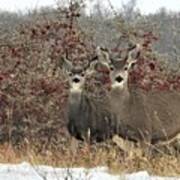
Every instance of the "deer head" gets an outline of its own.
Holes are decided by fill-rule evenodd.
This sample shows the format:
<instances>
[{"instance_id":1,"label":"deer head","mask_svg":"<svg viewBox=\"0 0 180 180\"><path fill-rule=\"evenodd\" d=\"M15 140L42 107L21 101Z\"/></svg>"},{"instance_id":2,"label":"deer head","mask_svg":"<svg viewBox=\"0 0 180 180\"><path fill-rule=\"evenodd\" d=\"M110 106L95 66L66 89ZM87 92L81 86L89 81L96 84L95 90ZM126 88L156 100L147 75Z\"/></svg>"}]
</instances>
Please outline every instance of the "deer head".
<instances>
[{"instance_id":1,"label":"deer head","mask_svg":"<svg viewBox=\"0 0 180 180\"><path fill-rule=\"evenodd\" d=\"M126 54L123 58L121 57L120 57L116 59L111 59L110 70L110 76L112 84L111 88L114 89L120 89L118 90L126 89L128 86L128 81L129 71L134 64L136 63L140 53L140 47L139 45L135 45L134 47L128 49L127 53Z\"/></svg>"},{"instance_id":2,"label":"deer head","mask_svg":"<svg viewBox=\"0 0 180 180\"><path fill-rule=\"evenodd\" d=\"M75 64L76 63L72 63L69 59L64 57L63 60L63 62L62 69L65 75L67 76L71 92L79 92L79 93L83 90L87 76L90 76L95 70L96 62L96 58L93 58L86 63L79 62Z\"/></svg>"}]
</instances>

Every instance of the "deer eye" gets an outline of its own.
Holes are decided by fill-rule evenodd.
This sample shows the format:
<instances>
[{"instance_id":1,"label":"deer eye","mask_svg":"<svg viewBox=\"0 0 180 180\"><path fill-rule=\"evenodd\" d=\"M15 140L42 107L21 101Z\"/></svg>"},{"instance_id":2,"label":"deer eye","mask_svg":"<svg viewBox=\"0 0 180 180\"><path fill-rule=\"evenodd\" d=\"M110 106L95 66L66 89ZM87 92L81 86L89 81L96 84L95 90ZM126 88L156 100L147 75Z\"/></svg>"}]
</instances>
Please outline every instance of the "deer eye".
<instances>
[{"instance_id":1,"label":"deer eye","mask_svg":"<svg viewBox=\"0 0 180 180\"><path fill-rule=\"evenodd\" d=\"M125 65L124 70L127 71L128 69L127 65L126 67Z\"/></svg>"},{"instance_id":2,"label":"deer eye","mask_svg":"<svg viewBox=\"0 0 180 180\"><path fill-rule=\"evenodd\" d=\"M74 73L70 72L67 74L71 77L73 74Z\"/></svg>"},{"instance_id":3,"label":"deer eye","mask_svg":"<svg viewBox=\"0 0 180 180\"><path fill-rule=\"evenodd\" d=\"M110 66L110 70L113 71L114 69L114 67L112 66Z\"/></svg>"},{"instance_id":4,"label":"deer eye","mask_svg":"<svg viewBox=\"0 0 180 180\"><path fill-rule=\"evenodd\" d=\"M84 71L83 73L82 71L81 76L84 77L85 75Z\"/></svg>"}]
</instances>

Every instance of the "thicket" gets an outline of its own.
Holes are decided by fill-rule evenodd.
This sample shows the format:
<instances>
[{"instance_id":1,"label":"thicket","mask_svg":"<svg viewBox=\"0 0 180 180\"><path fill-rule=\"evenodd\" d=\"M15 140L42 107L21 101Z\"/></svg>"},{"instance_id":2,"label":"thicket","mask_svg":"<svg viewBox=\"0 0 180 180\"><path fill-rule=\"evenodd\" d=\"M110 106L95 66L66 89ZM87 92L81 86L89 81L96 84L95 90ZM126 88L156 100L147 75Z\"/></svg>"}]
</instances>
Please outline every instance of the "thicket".
<instances>
[{"instance_id":1,"label":"thicket","mask_svg":"<svg viewBox=\"0 0 180 180\"><path fill-rule=\"evenodd\" d=\"M147 16L139 14L134 8L132 4L126 5L131 7L125 11L109 14L96 4L94 11L89 15L86 14L84 8L84 2L78 1L72 1L68 7L60 7L56 9L46 8L39 11L33 11L28 14L14 14L2 12L3 16L0 17L0 118L0 143L6 142L18 146L25 144L34 144L37 148L42 150L47 148L54 149L62 148L66 143L69 136L66 127L66 121L64 115L66 109L68 84L66 78L61 70L62 58L66 56L75 63L78 61L84 62L90 60L94 55L97 44L108 48L111 54L116 57L125 55L130 45L134 43L139 43L142 47L140 57L138 63L133 69L131 73L130 83L135 83L140 87L146 90L156 89L157 90L180 90L179 62L178 45L179 37L177 28L180 23L180 19L179 14L168 13L163 9L156 14ZM154 50L158 50L161 54L158 53ZM173 33L170 28L174 28ZM166 38L171 36L171 40ZM164 56L165 52L169 56Z\"/></svg>"}]
</instances>

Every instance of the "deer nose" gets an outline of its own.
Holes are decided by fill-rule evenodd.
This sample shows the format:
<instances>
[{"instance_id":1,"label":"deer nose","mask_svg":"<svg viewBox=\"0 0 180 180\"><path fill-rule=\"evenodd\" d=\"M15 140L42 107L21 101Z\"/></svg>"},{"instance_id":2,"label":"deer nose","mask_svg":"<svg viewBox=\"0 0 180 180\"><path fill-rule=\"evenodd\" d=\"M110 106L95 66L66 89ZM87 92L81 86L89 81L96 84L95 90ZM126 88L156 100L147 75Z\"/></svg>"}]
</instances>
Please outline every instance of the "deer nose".
<instances>
[{"instance_id":1,"label":"deer nose","mask_svg":"<svg viewBox=\"0 0 180 180\"><path fill-rule=\"evenodd\" d=\"M75 83L79 83L80 81L81 80L77 77L75 77L71 80Z\"/></svg>"},{"instance_id":2,"label":"deer nose","mask_svg":"<svg viewBox=\"0 0 180 180\"><path fill-rule=\"evenodd\" d=\"M120 83L124 80L123 79L119 74L115 79L115 82L116 80L119 84Z\"/></svg>"}]
</instances>

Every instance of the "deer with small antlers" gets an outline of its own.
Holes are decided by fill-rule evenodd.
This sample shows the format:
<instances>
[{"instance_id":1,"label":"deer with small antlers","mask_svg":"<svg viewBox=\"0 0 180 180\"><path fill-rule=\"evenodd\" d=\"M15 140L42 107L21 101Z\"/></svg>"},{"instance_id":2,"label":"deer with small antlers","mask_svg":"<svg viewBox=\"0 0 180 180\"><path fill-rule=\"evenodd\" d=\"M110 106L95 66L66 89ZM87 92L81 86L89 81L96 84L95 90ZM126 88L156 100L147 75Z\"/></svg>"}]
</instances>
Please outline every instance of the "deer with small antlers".
<instances>
[{"instance_id":1,"label":"deer with small antlers","mask_svg":"<svg viewBox=\"0 0 180 180\"><path fill-rule=\"evenodd\" d=\"M109 101L110 103L108 96L100 99L97 97L89 96L86 86L87 81L87 77L93 75L93 74L98 75L96 70L101 66L106 68L106 64L104 62L108 60L106 56L103 51L99 48L97 48L97 52L96 56L85 65L79 64L74 65L71 61L66 58L63 58L63 67L65 73L68 77L69 87L70 85L69 92L68 102L67 109L68 129L70 134L78 139L85 140L89 140L101 141L113 135L113 131L111 131L115 128L114 119L113 115L110 110L110 106Z\"/></svg>"},{"instance_id":2,"label":"deer with small antlers","mask_svg":"<svg viewBox=\"0 0 180 180\"><path fill-rule=\"evenodd\" d=\"M106 62L109 65L111 82L110 101L112 113L116 114L118 134L121 137L138 142L141 142L142 145L155 144L164 141L170 141L175 138L179 136L180 130L180 92L175 91L161 92L151 91L147 92L142 89L135 86L129 86L128 82L129 76L129 72L132 67L137 61L140 54L140 45L136 45L129 49L127 55L122 59L113 59L109 57L112 63ZM108 56L109 52L105 52L108 54L105 56Z\"/></svg>"}]
</instances>

